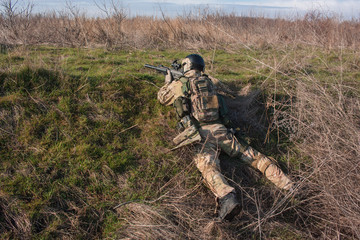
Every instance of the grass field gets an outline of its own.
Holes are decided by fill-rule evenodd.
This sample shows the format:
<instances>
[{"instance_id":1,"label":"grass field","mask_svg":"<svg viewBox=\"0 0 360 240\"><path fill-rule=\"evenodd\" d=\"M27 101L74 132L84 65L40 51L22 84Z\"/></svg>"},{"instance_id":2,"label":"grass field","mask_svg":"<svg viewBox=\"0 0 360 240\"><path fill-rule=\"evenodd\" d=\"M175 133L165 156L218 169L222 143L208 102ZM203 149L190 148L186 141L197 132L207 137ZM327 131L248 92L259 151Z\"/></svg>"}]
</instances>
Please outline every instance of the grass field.
<instances>
[{"instance_id":1,"label":"grass field","mask_svg":"<svg viewBox=\"0 0 360 240\"><path fill-rule=\"evenodd\" d=\"M360 78L360 53L349 49L326 49L308 46L278 47L267 45L256 48L241 48L195 51L204 57L209 74L220 79L239 95L235 100L228 99L234 122L240 125L242 132L254 147L279 160L280 165L299 185L303 195L297 197L280 191L260 177L258 173L244 166L236 160L222 156L224 171L238 191L244 207L244 214L230 223L215 223L215 202L211 193L202 182L201 176L192 161L191 146L171 153L172 139L175 135L176 119L171 107L164 107L157 102L156 95L163 82L163 76L143 67L144 63L169 65L175 59L180 59L193 52L174 50L114 50L52 47L19 47L0 53L0 238L5 239L85 239L112 238L151 239L289 239L330 238L337 235L349 239L358 237L359 212L357 207L351 208L354 213L352 220L354 226L343 226L334 220L333 215L315 210L326 204L319 201L319 195L326 193L319 188L301 189L325 180L318 176L322 169L313 157L318 153L313 149L305 151L306 144L315 144L303 136L321 128L316 122L311 103L303 101L295 94L302 91L309 93L321 86L312 98L325 91L329 106L341 96L346 103L340 106L344 123L349 119L349 125L340 125L356 134L342 136L356 146L346 152L351 158L360 152L356 147L359 119L358 103ZM304 104L302 113L295 106L295 102ZM343 86L340 94L333 86ZM354 159L354 175L359 171ZM305 82L309 89L298 87ZM341 208L337 213L342 217L344 213ZM324 118L324 126L331 124Z\"/></svg>"}]
</instances>

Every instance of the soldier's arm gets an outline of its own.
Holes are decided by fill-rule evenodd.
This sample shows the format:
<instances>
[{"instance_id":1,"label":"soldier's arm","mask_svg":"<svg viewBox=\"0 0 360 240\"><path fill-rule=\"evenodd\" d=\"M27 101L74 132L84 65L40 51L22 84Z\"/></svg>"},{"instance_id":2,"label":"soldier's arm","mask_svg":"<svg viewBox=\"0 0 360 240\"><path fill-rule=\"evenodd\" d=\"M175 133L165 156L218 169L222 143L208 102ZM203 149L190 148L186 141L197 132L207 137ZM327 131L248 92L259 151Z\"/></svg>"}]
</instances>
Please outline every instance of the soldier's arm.
<instances>
[{"instance_id":1,"label":"soldier's arm","mask_svg":"<svg viewBox=\"0 0 360 240\"><path fill-rule=\"evenodd\" d=\"M183 95L181 87L182 87L182 83L179 81L174 81L170 83L166 83L159 91L157 97L160 103L168 106L172 105L177 98Z\"/></svg>"}]
</instances>

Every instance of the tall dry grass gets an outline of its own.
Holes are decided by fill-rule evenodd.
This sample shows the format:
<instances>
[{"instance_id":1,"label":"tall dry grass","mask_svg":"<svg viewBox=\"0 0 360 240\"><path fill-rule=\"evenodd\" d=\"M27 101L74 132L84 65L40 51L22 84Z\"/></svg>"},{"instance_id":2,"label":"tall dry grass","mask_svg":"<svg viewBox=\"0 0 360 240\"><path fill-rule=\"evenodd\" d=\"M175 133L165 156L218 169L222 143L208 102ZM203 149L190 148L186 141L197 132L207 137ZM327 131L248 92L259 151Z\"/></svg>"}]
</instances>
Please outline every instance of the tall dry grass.
<instances>
[{"instance_id":1,"label":"tall dry grass","mask_svg":"<svg viewBox=\"0 0 360 240\"><path fill-rule=\"evenodd\" d=\"M64 46L88 47L101 46L111 48L184 48L188 49L207 48L226 46L255 46L267 44L279 45L302 44L333 48L343 46L355 49L359 48L360 32L360 26L359 19L354 19L350 21L342 21L336 16L313 11L308 13L304 16L292 19L271 19L263 17L244 17L206 10L202 10L190 12L185 12L180 16L174 18L162 17L128 17L124 8L118 7L114 4L110 6L98 6L106 13L104 18L90 18L73 6L68 3L66 11L40 14L32 14L32 5L28 5L23 8L16 7L15 2L10 0L3 0L1 5L0 26L0 43L9 45L26 44L24 45L45 44Z\"/></svg>"},{"instance_id":2,"label":"tall dry grass","mask_svg":"<svg viewBox=\"0 0 360 240\"><path fill-rule=\"evenodd\" d=\"M278 127L290 129L290 135L296 143L301 155L310 157L311 161L303 166L300 172L301 178L299 185L299 191L306 196L306 209L299 210L317 220L316 228L321 232L321 238L346 238L360 239L360 200L359 196L360 166L360 111L359 88L355 89L340 82L332 84L325 84L310 76L306 77L295 81L296 88L289 92L292 100L287 103L289 110L280 113L281 117L276 123Z\"/></svg>"}]
</instances>

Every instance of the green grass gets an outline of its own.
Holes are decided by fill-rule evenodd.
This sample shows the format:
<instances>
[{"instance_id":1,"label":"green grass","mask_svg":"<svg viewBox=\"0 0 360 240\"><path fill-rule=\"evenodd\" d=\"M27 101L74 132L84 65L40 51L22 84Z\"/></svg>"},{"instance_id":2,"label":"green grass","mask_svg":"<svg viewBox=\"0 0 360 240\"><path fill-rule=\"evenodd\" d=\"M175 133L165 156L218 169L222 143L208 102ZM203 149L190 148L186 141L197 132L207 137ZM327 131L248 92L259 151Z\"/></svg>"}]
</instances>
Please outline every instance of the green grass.
<instances>
[{"instance_id":1,"label":"green grass","mask_svg":"<svg viewBox=\"0 0 360 240\"><path fill-rule=\"evenodd\" d=\"M163 76L142 67L145 63L170 65L174 58L181 59L189 52L173 51L108 51L100 49L82 49L43 47L34 47L29 49L16 49L0 55L0 117L0 196L11 208L10 212L16 217L27 216L31 224L31 233L35 239L49 239L59 237L63 228L76 238L97 238L116 237L117 231L123 227L124 221L113 209L117 204L133 200L149 200L157 198L162 185L182 170L176 154L168 151L173 146L170 140L175 133L176 120L171 107L163 107L155 100L158 89L163 83ZM269 48L253 51L240 49L238 53L229 53L223 50L216 51L212 74L238 90L250 82L253 88L262 88L265 96L269 95L276 81L288 80L292 77L301 77L303 72L331 81L353 82L359 60L350 52L345 52L341 59L338 52L313 52L309 49L295 50L288 55L289 60L301 56L303 68L298 69L284 64L280 70L288 72L288 76L278 76L252 58L260 59L273 67L275 58L283 59L282 52ZM266 146L256 135L250 136L252 144L268 154L278 157L277 147L284 149L292 146L287 138L273 131ZM18 226L18 233L2 226L0 236L13 238L20 237L22 229ZM210 70L213 51L201 51ZM0 222L5 223L4 216L0 211ZM338 71L340 63L343 67L343 72ZM190 163L192 159L181 159ZM280 91L279 100L283 97Z\"/></svg>"},{"instance_id":2,"label":"green grass","mask_svg":"<svg viewBox=\"0 0 360 240\"><path fill-rule=\"evenodd\" d=\"M163 139L164 131L154 119L159 119L160 114L167 114L169 110L157 104L156 99L157 89L148 82L161 85L161 78L141 70L143 53L118 52L112 53L99 50L88 50L41 48L23 52L24 58L8 55L1 56L2 67L11 69L1 74L1 108L5 117L1 123L8 128L1 135L1 171L8 174L2 175L0 179L3 193L8 197L18 199L18 207L27 211L34 228L31 232L45 236L66 223L67 219L60 214L55 217L43 217L45 210L54 204L55 211L68 211L69 206L62 206L61 202L75 201L75 205L80 208L84 204L100 212L108 211L118 203L135 199L145 199L154 197L154 191L150 191L148 185L143 182L154 178L161 180L166 175L177 173L166 170L169 165L159 164L168 158L173 158L172 154L157 153L155 149L159 146L166 148L171 145ZM101 225L110 223L100 220L85 211L79 215L85 218L85 223L96 222ZM126 186L120 188L117 184L117 175L127 174ZM101 231L95 229L89 234L101 236ZM134 58L128 59L133 54Z\"/></svg>"}]
</instances>

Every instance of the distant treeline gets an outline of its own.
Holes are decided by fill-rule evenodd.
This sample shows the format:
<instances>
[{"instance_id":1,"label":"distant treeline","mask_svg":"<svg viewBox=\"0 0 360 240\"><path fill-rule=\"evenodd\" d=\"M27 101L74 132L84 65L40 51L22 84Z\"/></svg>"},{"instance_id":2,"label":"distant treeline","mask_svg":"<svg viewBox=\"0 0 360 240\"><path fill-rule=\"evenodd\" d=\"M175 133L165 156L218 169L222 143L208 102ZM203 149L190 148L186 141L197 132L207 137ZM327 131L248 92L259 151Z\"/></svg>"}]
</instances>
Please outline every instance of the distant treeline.
<instances>
[{"instance_id":1,"label":"distant treeline","mask_svg":"<svg viewBox=\"0 0 360 240\"><path fill-rule=\"evenodd\" d=\"M106 12L106 18L91 18L84 15L75 6L68 6L66 11L56 13L32 14L32 5L22 8L16 8L11 1L6 0L1 3L0 28L0 43L8 45L29 45L46 44L59 46L92 47L98 46L110 48L167 48L171 47L191 49L237 46L252 46L298 44L314 45L329 48L347 47L356 49L360 48L360 19L354 19L350 21L340 21L337 17L327 15L317 11L309 12L302 17L298 17L293 20L277 18L271 19L260 16L244 17L218 12L201 11L185 13L175 18L159 17L127 17L126 10L113 5L111 9L107 8L101 9Z\"/></svg>"}]
</instances>

